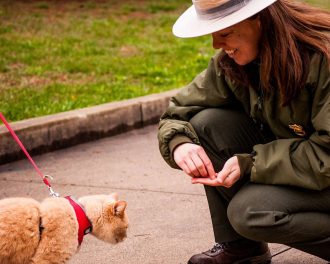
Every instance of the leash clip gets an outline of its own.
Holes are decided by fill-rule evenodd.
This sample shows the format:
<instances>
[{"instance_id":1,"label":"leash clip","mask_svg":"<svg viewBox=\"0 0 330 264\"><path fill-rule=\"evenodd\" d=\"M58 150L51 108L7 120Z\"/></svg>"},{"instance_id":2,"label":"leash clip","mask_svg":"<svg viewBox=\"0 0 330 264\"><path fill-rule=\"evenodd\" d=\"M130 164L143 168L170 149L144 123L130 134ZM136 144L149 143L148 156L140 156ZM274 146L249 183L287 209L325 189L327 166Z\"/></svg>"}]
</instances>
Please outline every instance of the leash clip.
<instances>
[{"instance_id":1,"label":"leash clip","mask_svg":"<svg viewBox=\"0 0 330 264\"><path fill-rule=\"evenodd\" d=\"M49 195L54 198L56 198L60 197L58 193L55 192L52 188L53 187L48 187L49 189Z\"/></svg>"},{"instance_id":2,"label":"leash clip","mask_svg":"<svg viewBox=\"0 0 330 264\"><path fill-rule=\"evenodd\" d=\"M21 141L20 140L13 129L11 127L3 115L1 111L0 113L0 118L10 133L13 138L20 147L29 160L36 171L43 180L44 182L47 186L49 190L50 194L50 196L55 197L59 197L59 194L55 192L54 191L51 187L47 179L51 179L52 181L53 177L49 175L42 176L44 175L42 173L31 157Z\"/></svg>"},{"instance_id":3,"label":"leash clip","mask_svg":"<svg viewBox=\"0 0 330 264\"><path fill-rule=\"evenodd\" d=\"M49 191L49 195L52 197L56 198L60 197L59 193L57 193L53 190L51 186L49 185L48 187ZM50 175L45 175L44 178L52 180L55 179Z\"/></svg>"}]
</instances>

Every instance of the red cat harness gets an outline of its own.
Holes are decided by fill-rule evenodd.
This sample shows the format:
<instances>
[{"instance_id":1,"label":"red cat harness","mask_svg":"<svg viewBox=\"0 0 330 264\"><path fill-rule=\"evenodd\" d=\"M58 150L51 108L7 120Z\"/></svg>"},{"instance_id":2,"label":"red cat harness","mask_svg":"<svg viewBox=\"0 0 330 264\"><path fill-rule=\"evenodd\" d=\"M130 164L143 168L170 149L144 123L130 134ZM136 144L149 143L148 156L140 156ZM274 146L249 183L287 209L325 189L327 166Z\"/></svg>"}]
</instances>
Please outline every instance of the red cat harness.
<instances>
[{"instance_id":1,"label":"red cat harness","mask_svg":"<svg viewBox=\"0 0 330 264\"><path fill-rule=\"evenodd\" d=\"M92 232L92 226L91 222L88 218L82 206L70 196L66 196L65 198L69 201L73 208L75 212L78 223L79 228L78 229L78 242L79 246L80 246L83 240L84 235L88 234Z\"/></svg>"}]
</instances>

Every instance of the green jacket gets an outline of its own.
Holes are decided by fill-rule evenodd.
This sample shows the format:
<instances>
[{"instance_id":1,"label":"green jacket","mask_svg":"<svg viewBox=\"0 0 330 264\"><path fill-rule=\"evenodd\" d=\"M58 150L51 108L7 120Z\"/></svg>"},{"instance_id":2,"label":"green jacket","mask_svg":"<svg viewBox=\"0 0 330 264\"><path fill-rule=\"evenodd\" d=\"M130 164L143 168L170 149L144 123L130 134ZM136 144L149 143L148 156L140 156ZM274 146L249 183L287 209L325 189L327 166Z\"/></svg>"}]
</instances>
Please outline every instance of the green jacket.
<instances>
[{"instance_id":1,"label":"green jacket","mask_svg":"<svg viewBox=\"0 0 330 264\"><path fill-rule=\"evenodd\" d=\"M168 109L161 117L158 136L160 151L166 162L174 168L178 168L172 156L172 150L179 144L186 142L200 144L198 137L189 122L192 116L205 108L218 107L237 102L241 102L246 112L253 118L267 124L277 139L267 144L254 145L255 156L253 160L249 154L237 154L242 174L251 172L251 181L258 183L292 185L309 189L320 190L330 187L330 68L325 57L315 53L311 60L310 70L305 87L298 96L288 106L282 107L277 92L268 97L264 98L262 108L258 107L258 96L253 88L245 89L230 82L219 68L217 61L219 53L210 62L207 69L200 74L187 86L179 90L178 94L171 99ZM295 133L293 124L299 126Z\"/></svg>"}]
</instances>

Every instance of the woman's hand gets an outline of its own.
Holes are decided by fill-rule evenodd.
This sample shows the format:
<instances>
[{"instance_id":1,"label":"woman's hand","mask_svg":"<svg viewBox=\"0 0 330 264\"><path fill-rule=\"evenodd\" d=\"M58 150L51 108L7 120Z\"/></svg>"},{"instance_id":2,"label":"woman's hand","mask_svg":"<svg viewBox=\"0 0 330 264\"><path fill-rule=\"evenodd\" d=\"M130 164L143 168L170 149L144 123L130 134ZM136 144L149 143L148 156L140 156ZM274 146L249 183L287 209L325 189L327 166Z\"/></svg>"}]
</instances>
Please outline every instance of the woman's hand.
<instances>
[{"instance_id":1,"label":"woman's hand","mask_svg":"<svg viewBox=\"0 0 330 264\"><path fill-rule=\"evenodd\" d=\"M238 160L236 156L233 157L229 159L228 159L223 168L217 175L215 179L205 178L192 178L191 180L193 184L199 183L202 184L212 186L223 186L228 188L232 186L233 184L239 180L241 174L239 165Z\"/></svg>"},{"instance_id":2,"label":"woman's hand","mask_svg":"<svg viewBox=\"0 0 330 264\"><path fill-rule=\"evenodd\" d=\"M192 177L215 179L216 175L212 163L202 147L198 145L190 143L183 143L175 148L173 155L175 161L180 168L187 174Z\"/></svg>"}]
</instances>

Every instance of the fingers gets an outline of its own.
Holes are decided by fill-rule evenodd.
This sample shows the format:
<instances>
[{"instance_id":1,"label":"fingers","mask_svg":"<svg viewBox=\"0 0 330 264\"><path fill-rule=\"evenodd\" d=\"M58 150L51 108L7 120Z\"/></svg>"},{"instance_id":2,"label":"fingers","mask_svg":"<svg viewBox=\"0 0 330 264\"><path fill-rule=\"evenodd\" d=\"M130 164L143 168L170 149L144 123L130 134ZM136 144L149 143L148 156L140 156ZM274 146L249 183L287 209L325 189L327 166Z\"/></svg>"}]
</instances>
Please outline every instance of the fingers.
<instances>
[{"instance_id":1,"label":"fingers","mask_svg":"<svg viewBox=\"0 0 330 264\"><path fill-rule=\"evenodd\" d=\"M231 157L225 164L222 170L218 173L216 178L215 179L207 178L193 178L191 183L195 184L197 183L212 186L223 186L228 188L235 184L239 179L240 177L240 169L238 163L237 157Z\"/></svg>"},{"instance_id":2,"label":"fingers","mask_svg":"<svg viewBox=\"0 0 330 264\"><path fill-rule=\"evenodd\" d=\"M214 179L208 178L192 178L191 181L194 184L201 184L211 186L222 186L228 188L230 188L237 180L237 176L235 172L234 171L224 176L218 177Z\"/></svg>"},{"instance_id":3,"label":"fingers","mask_svg":"<svg viewBox=\"0 0 330 264\"><path fill-rule=\"evenodd\" d=\"M203 148L202 151L200 151L199 155L206 169L206 176L204 177L211 177L209 178L214 179L216 178L216 174L212 163L207 155L204 150Z\"/></svg>"},{"instance_id":4,"label":"fingers","mask_svg":"<svg viewBox=\"0 0 330 264\"><path fill-rule=\"evenodd\" d=\"M204 175L206 174L206 170L205 170L201 160L200 159L196 154L193 154L191 157L185 160L186 163L189 168L189 175L195 177L205 177Z\"/></svg>"},{"instance_id":5,"label":"fingers","mask_svg":"<svg viewBox=\"0 0 330 264\"><path fill-rule=\"evenodd\" d=\"M211 161L205 152L203 148L200 148L198 152L198 156L193 156L194 158L193 160L200 173L201 176L206 177L210 177L211 179L215 179L216 177L216 173L214 169L213 165Z\"/></svg>"},{"instance_id":6,"label":"fingers","mask_svg":"<svg viewBox=\"0 0 330 264\"><path fill-rule=\"evenodd\" d=\"M199 171L195 164L195 162L198 163L198 161L193 162L192 158L185 158L187 159L183 159L179 162L177 162L178 166L188 175L192 177L201 177L202 174Z\"/></svg>"},{"instance_id":7,"label":"fingers","mask_svg":"<svg viewBox=\"0 0 330 264\"><path fill-rule=\"evenodd\" d=\"M233 157L229 159L228 159L223 168L218 174L217 178L219 183L224 185L225 186L232 186L235 182L239 180L240 176L240 170L237 157Z\"/></svg>"},{"instance_id":8,"label":"fingers","mask_svg":"<svg viewBox=\"0 0 330 264\"><path fill-rule=\"evenodd\" d=\"M199 153L193 154L191 155L191 159L195 166L194 169L194 176L197 177L205 177L216 178L216 174L214 170L213 166L210 160L203 149L201 149L197 152Z\"/></svg>"},{"instance_id":9,"label":"fingers","mask_svg":"<svg viewBox=\"0 0 330 264\"><path fill-rule=\"evenodd\" d=\"M218 173L217 178L217 180L220 184L224 184L226 182L228 183L230 180L230 175L232 172L229 167L224 166L222 170Z\"/></svg>"},{"instance_id":10,"label":"fingers","mask_svg":"<svg viewBox=\"0 0 330 264\"><path fill-rule=\"evenodd\" d=\"M213 179L209 178L192 178L191 181L194 184L201 184L211 186L221 186L229 188L230 187L234 184L234 179L231 178L230 174L223 178L225 179L218 177Z\"/></svg>"},{"instance_id":11,"label":"fingers","mask_svg":"<svg viewBox=\"0 0 330 264\"><path fill-rule=\"evenodd\" d=\"M192 177L208 177L215 178L215 172L212 164L210 160L202 147L198 145L189 143L185 143L178 146L174 151L174 159L177 164L184 172Z\"/></svg>"},{"instance_id":12,"label":"fingers","mask_svg":"<svg viewBox=\"0 0 330 264\"><path fill-rule=\"evenodd\" d=\"M188 165L183 161L184 162L178 163L178 165L183 171L184 172L188 175L192 177L194 177L194 175L192 174L190 169Z\"/></svg>"},{"instance_id":13,"label":"fingers","mask_svg":"<svg viewBox=\"0 0 330 264\"><path fill-rule=\"evenodd\" d=\"M240 176L236 170L230 170L232 171L225 170L227 171L223 171L219 172L217 179L219 183L220 184L225 187L229 188L230 187L238 180Z\"/></svg>"},{"instance_id":14,"label":"fingers","mask_svg":"<svg viewBox=\"0 0 330 264\"><path fill-rule=\"evenodd\" d=\"M193 153L189 158L185 159L185 163L188 170L184 172L193 177L208 177L209 175L205 165L200 157L200 156L195 153Z\"/></svg>"},{"instance_id":15,"label":"fingers","mask_svg":"<svg viewBox=\"0 0 330 264\"><path fill-rule=\"evenodd\" d=\"M201 184L211 186L220 186L217 180L218 179L204 178L192 178L191 181L192 184Z\"/></svg>"}]
</instances>

